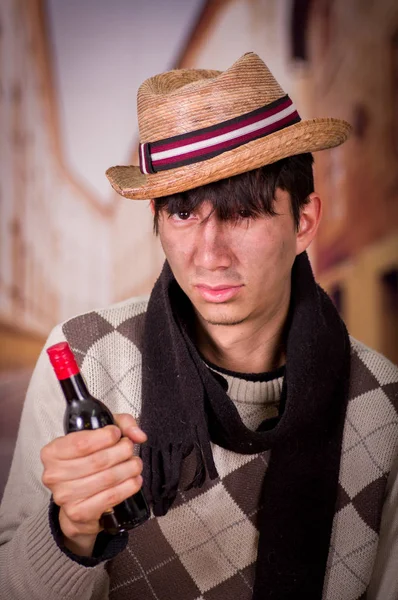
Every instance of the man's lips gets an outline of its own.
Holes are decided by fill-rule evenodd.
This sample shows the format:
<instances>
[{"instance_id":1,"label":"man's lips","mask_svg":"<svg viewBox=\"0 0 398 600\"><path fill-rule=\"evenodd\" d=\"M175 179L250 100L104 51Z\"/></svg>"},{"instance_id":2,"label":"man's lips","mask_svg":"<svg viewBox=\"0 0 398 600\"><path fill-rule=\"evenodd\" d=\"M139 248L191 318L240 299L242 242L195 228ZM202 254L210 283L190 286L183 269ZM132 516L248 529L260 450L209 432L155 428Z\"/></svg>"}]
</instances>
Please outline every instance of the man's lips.
<instances>
[{"instance_id":1,"label":"man's lips","mask_svg":"<svg viewBox=\"0 0 398 600\"><path fill-rule=\"evenodd\" d=\"M194 286L205 301L216 303L221 303L231 299L237 295L243 286L244 285L237 285L223 284L215 286L211 286L204 284L197 284Z\"/></svg>"}]
</instances>

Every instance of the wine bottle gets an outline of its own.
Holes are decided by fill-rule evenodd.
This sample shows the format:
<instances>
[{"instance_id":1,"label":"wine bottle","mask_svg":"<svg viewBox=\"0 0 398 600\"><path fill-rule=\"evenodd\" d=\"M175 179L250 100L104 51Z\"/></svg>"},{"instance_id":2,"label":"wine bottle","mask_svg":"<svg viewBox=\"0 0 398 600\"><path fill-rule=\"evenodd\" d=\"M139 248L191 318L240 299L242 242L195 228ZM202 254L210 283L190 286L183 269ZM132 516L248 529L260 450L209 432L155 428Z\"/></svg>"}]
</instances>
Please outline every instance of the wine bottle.
<instances>
[{"instance_id":1,"label":"wine bottle","mask_svg":"<svg viewBox=\"0 0 398 600\"><path fill-rule=\"evenodd\" d=\"M64 428L65 434L78 431L98 429L115 423L112 414L105 404L91 395L80 372L70 347L67 342L61 342L48 348L47 352L60 384L67 403L64 419ZM150 512L143 491L139 491L119 504L103 513L100 520L100 524L106 532L114 535L137 527L149 518Z\"/></svg>"}]
</instances>

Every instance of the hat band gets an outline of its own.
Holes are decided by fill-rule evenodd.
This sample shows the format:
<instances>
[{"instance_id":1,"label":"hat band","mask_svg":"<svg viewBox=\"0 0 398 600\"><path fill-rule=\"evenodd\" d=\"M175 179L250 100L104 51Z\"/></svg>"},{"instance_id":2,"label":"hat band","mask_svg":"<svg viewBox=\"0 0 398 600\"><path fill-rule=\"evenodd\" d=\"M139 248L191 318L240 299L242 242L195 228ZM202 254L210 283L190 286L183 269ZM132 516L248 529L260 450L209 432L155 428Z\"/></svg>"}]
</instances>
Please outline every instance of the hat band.
<instances>
[{"instance_id":1,"label":"hat band","mask_svg":"<svg viewBox=\"0 0 398 600\"><path fill-rule=\"evenodd\" d=\"M159 141L139 144L140 171L144 174L150 174L179 167L208 159L254 140L268 135L300 121L298 113L288 95L260 108L240 116L215 125Z\"/></svg>"}]
</instances>

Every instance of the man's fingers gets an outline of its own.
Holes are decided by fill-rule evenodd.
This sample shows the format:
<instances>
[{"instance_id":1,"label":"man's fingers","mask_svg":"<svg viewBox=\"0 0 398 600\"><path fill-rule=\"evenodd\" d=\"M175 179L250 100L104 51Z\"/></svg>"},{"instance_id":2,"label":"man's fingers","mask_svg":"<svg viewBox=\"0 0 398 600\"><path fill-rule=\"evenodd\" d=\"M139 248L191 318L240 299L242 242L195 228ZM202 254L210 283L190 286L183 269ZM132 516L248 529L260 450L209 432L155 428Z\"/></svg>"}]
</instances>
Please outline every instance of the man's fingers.
<instances>
[{"instance_id":1,"label":"man's fingers","mask_svg":"<svg viewBox=\"0 0 398 600\"><path fill-rule=\"evenodd\" d=\"M142 476L128 479L114 487L103 491L80 502L63 506L64 512L71 521L78 522L88 522L96 519L99 520L101 515L108 509L115 506L134 494L138 492L142 485Z\"/></svg>"},{"instance_id":2,"label":"man's fingers","mask_svg":"<svg viewBox=\"0 0 398 600\"><path fill-rule=\"evenodd\" d=\"M128 460L103 471L80 479L76 479L59 483L54 486L53 491L53 496L55 503L61 506L68 503L74 503L88 498L108 489L115 487L127 479L138 477L142 471L142 460L137 457L133 457Z\"/></svg>"},{"instance_id":3,"label":"man's fingers","mask_svg":"<svg viewBox=\"0 0 398 600\"><path fill-rule=\"evenodd\" d=\"M136 421L131 415L127 414L115 414L114 418L118 426L122 430L122 435L128 437L135 443L144 443L147 439L146 434L141 430Z\"/></svg>"},{"instance_id":4,"label":"man's fingers","mask_svg":"<svg viewBox=\"0 0 398 600\"><path fill-rule=\"evenodd\" d=\"M74 432L62 437L56 438L42 449L41 456L42 462L54 460L67 460L87 456L93 453L115 445L121 437L121 432L118 426L110 425L103 428L95 430Z\"/></svg>"},{"instance_id":5,"label":"man's fingers","mask_svg":"<svg viewBox=\"0 0 398 600\"><path fill-rule=\"evenodd\" d=\"M92 475L110 468L119 463L123 462L132 458L134 446L130 439L124 437L115 445L83 457L67 460L52 460L47 464L43 474L43 484L50 488L60 482L66 482L80 479Z\"/></svg>"},{"instance_id":6,"label":"man's fingers","mask_svg":"<svg viewBox=\"0 0 398 600\"><path fill-rule=\"evenodd\" d=\"M42 449L41 458L44 464L53 460L68 460L81 458L115 445L122 436L128 437L133 443L144 443L147 438L146 434L139 428L136 421L131 415L125 414L115 415L116 425L110 425L100 429L95 430L74 432L62 437L57 438L48 444Z\"/></svg>"}]
</instances>

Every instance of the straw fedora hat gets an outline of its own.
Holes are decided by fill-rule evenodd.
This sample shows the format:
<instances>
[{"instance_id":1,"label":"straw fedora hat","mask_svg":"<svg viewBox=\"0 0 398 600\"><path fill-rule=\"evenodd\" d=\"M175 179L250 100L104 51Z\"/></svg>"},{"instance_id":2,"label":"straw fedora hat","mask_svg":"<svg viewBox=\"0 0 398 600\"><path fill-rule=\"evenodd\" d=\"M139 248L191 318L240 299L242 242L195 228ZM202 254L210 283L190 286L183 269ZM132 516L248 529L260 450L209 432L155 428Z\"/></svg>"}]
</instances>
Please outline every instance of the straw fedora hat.
<instances>
[{"instance_id":1,"label":"straw fedora hat","mask_svg":"<svg viewBox=\"0 0 398 600\"><path fill-rule=\"evenodd\" d=\"M292 102L282 89L260 57L251 52L244 55L225 71L190 69L173 70L147 79L139 88L137 101L140 138L139 152L140 166L115 166L108 169L106 174L113 188L124 197L132 199L151 199L187 190L248 171L296 154L318 151L339 145L347 139L351 129L348 123L340 119L328 118L301 120Z\"/></svg>"}]
</instances>

